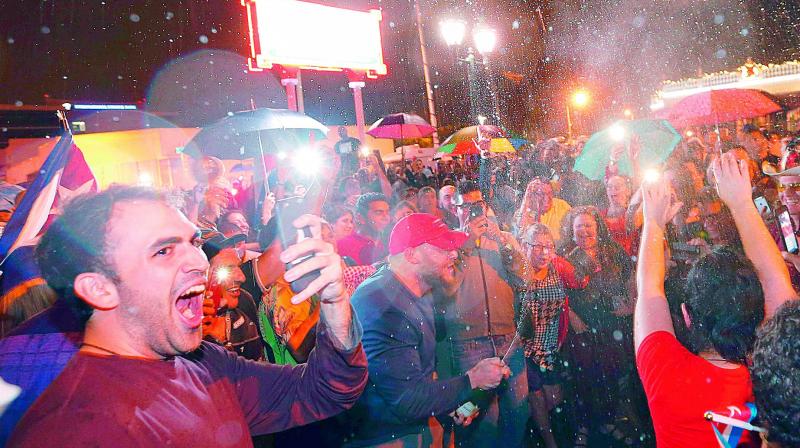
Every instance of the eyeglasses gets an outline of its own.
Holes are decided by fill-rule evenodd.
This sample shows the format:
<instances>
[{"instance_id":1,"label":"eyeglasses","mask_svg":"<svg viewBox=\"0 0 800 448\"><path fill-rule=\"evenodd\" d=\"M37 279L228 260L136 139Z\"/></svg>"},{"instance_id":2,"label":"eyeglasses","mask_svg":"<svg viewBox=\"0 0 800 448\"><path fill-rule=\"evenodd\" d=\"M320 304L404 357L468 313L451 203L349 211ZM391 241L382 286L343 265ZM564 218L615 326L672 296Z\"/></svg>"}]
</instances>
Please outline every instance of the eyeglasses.
<instances>
[{"instance_id":1,"label":"eyeglasses","mask_svg":"<svg viewBox=\"0 0 800 448\"><path fill-rule=\"evenodd\" d=\"M473 206L474 205L479 205L485 209L487 204L484 200L477 200L479 201L470 202L466 202L466 201L459 205L457 205L457 207L462 208L468 208Z\"/></svg>"},{"instance_id":2,"label":"eyeglasses","mask_svg":"<svg viewBox=\"0 0 800 448\"><path fill-rule=\"evenodd\" d=\"M791 189L792 190L800 190L800 183L779 183L777 187L779 191L783 191Z\"/></svg>"},{"instance_id":3,"label":"eyeglasses","mask_svg":"<svg viewBox=\"0 0 800 448\"><path fill-rule=\"evenodd\" d=\"M533 244L525 243L526 247L530 248L534 251L539 252L543 252L546 250L551 253L555 251L555 246L551 244L547 245L539 244Z\"/></svg>"}]
</instances>

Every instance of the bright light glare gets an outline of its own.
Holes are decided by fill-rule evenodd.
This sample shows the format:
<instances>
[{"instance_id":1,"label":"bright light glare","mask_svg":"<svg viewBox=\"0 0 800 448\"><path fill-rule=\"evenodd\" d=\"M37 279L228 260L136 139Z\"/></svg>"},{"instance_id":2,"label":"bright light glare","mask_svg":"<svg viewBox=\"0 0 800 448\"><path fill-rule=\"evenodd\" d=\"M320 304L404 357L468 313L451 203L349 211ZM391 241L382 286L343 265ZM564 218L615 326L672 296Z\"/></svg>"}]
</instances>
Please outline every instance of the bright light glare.
<instances>
[{"instance_id":1,"label":"bright light glare","mask_svg":"<svg viewBox=\"0 0 800 448\"><path fill-rule=\"evenodd\" d=\"M372 151L369 147L363 146L362 146L360 150L362 157L369 157Z\"/></svg>"},{"instance_id":2,"label":"bright light glare","mask_svg":"<svg viewBox=\"0 0 800 448\"><path fill-rule=\"evenodd\" d=\"M287 156L286 152L282 151L277 153L277 158L280 160L285 160Z\"/></svg>"},{"instance_id":3,"label":"bright light glare","mask_svg":"<svg viewBox=\"0 0 800 448\"><path fill-rule=\"evenodd\" d=\"M497 34L493 29L487 28L476 29L473 35L475 46L479 53L485 54L493 51L497 42Z\"/></svg>"},{"instance_id":4,"label":"bright light glare","mask_svg":"<svg viewBox=\"0 0 800 448\"><path fill-rule=\"evenodd\" d=\"M249 62L260 68L271 68L273 64L301 67L313 67L333 69L344 68L384 75L388 71L383 59L381 28L382 13L378 10L361 11L339 8L303 1L250 1L242 3L248 5L251 35L251 49L255 58Z\"/></svg>"},{"instance_id":5,"label":"bright light glare","mask_svg":"<svg viewBox=\"0 0 800 448\"><path fill-rule=\"evenodd\" d=\"M612 139L619 142L625 139L626 135L626 130L623 125L615 124L609 128L610 135Z\"/></svg>"},{"instance_id":6,"label":"bright light glare","mask_svg":"<svg viewBox=\"0 0 800 448\"><path fill-rule=\"evenodd\" d=\"M230 278L231 272L231 270L227 267L224 266L217 268L215 272L215 276L218 284L225 281Z\"/></svg>"},{"instance_id":7,"label":"bright light glare","mask_svg":"<svg viewBox=\"0 0 800 448\"><path fill-rule=\"evenodd\" d=\"M451 19L450 19L440 22L440 30L448 46L461 45L463 42L466 31L466 25L462 21Z\"/></svg>"},{"instance_id":8,"label":"bright light glare","mask_svg":"<svg viewBox=\"0 0 800 448\"><path fill-rule=\"evenodd\" d=\"M633 114L631 110L626 108L625 110L624 108L623 115L627 118L631 118Z\"/></svg>"},{"instance_id":9,"label":"bright light glare","mask_svg":"<svg viewBox=\"0 0 800 448\"><path fill-rule=\"evenodd\" d=\"M661 175L661 174L658 170L654 169L647 169L644 173L644 181L647 182L655 182L659 180Z\"/></svg>"},{"instance_id":10,"label":"bright light glare","mask_svg":"<svg viewBox=\"0 0 800 448\"><path fill-rule=\"evenodd\" d=\"M574 93L572 97L572 101L573 105L580 108L585 106L589 103L590 99L589 93L584 90L579 90Z\"/></svg>"},{"instance_id":11,"label":"bright light glare","mask_svg":"<svg viewBox=\"0 0 800 448\"><path fill-rule=\"evenodd\" d=\"M688 137L692 137L694 135L693 131L689 130L686 131L686 136Z\"/></svg>"},{"instance_id":12,"label":"bright light glare","mask_svg":"<svg viewBox=\"0 0 800 448\"><path fill-rule=\"evenodd\" d=\"M301 148L293 155L293 165L295 170L300 174L309 176L313 176L317 174L321 167L321 156L315 151L310 148Z\"/></svg>"},{"instance_id":13,"label":"bright light glare","mask_svg":"<svg viewBox=\"0 0 800 448\"><path fill-rule=\"evenodd\" d=\"M484 125L487 119L488 118L482 115L478 115L477 118L479 125Z\"/></svg>"},{"instance_id":14,"label":"bright light glare","mask_svg":"<svg viewBox=\"0 0 800 448\"><path fill-rule=\"evenodd\" d=\"M153 179L151 174L147 172L141 172L138 177L138 182L140 186L153 186Z\"/></svg>"}]
</instances>

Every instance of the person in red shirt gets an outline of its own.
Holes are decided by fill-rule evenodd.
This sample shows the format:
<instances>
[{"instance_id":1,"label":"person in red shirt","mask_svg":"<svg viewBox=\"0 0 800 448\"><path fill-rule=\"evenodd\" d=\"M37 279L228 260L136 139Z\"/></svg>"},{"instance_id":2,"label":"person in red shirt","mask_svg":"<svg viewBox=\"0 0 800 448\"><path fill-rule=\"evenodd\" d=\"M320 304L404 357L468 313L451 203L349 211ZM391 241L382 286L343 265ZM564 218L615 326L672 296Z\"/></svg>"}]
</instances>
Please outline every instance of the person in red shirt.
<instances>
[{"instance_id":1,"label":"person in red shirt","mask_svg":"<svg viewBox=\"0 0 800 448\"><path fill-rule=\"evenodd\" d=\"M692 352L677 341L664 290L665 263L664 250L664 228L677 211L679 205L671 202L669 186L664 182L643 183L644 209L644 224L637 271L638 298L634 318L634 337L637 366L646 392L659 447L719 447L722 441L717 437L727 437L724 431L719 432L703 417L707 411L720 412L732 407L743 409L753 400L752 386L746 364L752 351L756 328L784 302L797 296L789 280L788 270L750 198L751 188L748 166L727 153L712 164L719 196L730 209L740 234L745 251L752 263L740 259L728 250L715 250L697 262L689 274L686 299L680 307L693 343ZM746 432L741 436L740 445L752 446L758 438ZM731 445L737 445L735 440L724 440Z\"/></svg>"},{"instance_id":2,"label":"person in red shirt","mask_svg":"<svg viewBox=\"0 0 800 448\"><path fill-rule=\"evenodd\" d=\"M383 194L371 192L361 195L356 203L356 219L358 226L357 231L338 241L337 246L339 254L344 257L349 257L354 260L356 265L366 265L381 261L387 256L387 250L380 236L390 223L391 219L388 199Z\"/></svg>"}]
</instances>

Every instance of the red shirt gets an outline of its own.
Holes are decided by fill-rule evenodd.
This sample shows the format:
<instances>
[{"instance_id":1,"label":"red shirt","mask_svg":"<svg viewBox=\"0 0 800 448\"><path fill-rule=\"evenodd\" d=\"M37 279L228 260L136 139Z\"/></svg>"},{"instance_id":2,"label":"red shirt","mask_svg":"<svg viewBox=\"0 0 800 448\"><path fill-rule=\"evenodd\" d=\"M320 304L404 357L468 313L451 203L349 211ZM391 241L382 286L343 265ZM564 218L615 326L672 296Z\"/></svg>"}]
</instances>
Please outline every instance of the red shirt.
<instances>
[{"instance_id":1,"label":"red shirt","mask_svg":"<svg viewBox=\"0 0 800 448\"><path fill-rule=\"evenodd\" d=\"M754 402L749 373L745 366L734 369L720 368L691 353L676 340L675 336L663 331L659 331L647 336L640 346L636 356L637 367L646 393L659 448L679 447L714 448L720 447L710 422L704 419L705 411L724 412L730 406L744 407L745 402ZM748 446L751 437L745 432L739 446Z\"/></svg>"},{"instance_id":2,"label":"red shirt","mask_svg":"<svg viewBox=\"0 0 800 448\"><path fill-rule=\"evenodd\" d=\"M387 251L380 239L375 241L367 237L354 231L352 234L337 241L338 254L343 257L347 256L353 259L357 265L369 265L383 260L387 255Z\"/></svg>"}]
</instances>

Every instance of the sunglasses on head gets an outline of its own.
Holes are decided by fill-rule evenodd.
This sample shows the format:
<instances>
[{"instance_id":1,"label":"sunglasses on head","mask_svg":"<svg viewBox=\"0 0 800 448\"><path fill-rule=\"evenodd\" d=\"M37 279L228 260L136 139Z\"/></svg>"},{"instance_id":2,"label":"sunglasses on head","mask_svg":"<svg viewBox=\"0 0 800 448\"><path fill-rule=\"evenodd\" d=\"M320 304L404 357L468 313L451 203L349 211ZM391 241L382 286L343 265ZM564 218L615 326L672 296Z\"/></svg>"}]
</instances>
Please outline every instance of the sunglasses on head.
<instances>
[{"instance_id":1,"label":"sunglasses on head","mask_svg":"<svg viewBox=\"0 0 800 448\"><path fill-rule=\"evenodd\" d=\"M800 182L796 183L779 183L777 187L778 191L784 191L789 189L796 190L800 190Z\"/></svg>"}]
</instances>

